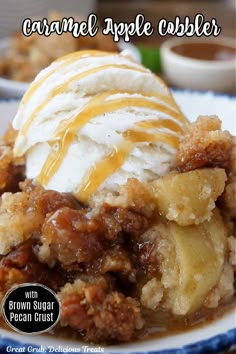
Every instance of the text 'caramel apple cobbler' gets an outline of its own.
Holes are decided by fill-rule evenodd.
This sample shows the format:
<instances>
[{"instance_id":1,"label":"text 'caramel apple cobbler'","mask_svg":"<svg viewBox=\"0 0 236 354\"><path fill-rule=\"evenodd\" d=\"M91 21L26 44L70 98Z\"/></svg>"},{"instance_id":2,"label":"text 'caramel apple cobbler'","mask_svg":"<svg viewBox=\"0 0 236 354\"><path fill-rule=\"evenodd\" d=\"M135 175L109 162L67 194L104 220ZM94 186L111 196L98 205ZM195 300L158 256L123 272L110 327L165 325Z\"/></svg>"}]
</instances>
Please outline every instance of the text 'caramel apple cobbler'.
<instances>
[{"instance_id":1,"label":"text 'caramel apple cobbler'","mask_svg":"<svg viewBox=\"0 0 236 354\"><path fill-rule=\"evenodd\" d=\"M57 60L39 74L29 88L21 102L13 124L2 138L0 149L0 293L2 298L13 285L24 283L41 283L53 289L60 299L62 308L61 320L51 335L67 335L90 342L111 344L146 338L153 332L157 337L186 330L223 314L234 305L234 274L236 263L235 219L236 215L235 197L236 189L235 138L227 131L221 130L221 120L216 116L201 116L191 124L181 111L165 84L147 69L133 61L125 52L121 54L97 51L80 51L68 55Z\"/></svg>"}]
</instances>

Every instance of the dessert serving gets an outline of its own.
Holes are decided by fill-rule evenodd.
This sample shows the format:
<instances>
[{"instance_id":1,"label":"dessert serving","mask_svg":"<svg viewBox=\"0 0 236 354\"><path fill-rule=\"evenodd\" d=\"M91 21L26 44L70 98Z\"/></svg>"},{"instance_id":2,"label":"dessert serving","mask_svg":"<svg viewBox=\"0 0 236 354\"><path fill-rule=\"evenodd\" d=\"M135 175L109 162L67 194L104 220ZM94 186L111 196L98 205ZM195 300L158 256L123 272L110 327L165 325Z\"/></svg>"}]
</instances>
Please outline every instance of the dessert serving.
<instances>
[{"instance_id":1,"label":"dessert serving","mask_svg":"<svg viewBox=\"0 0 236 354\"><path fill-rule=\"evenodd\" d=\"M234 305L234 272L236 264L235 209L236 180L235 139L228 131L221 131L221 120L216 116L200 116L193 124L184 116L165 84L149 70L138 64L124 52L120 54L100 51L80 51L62 57L40 72L22 99L13 123L2 139L0 147L0 293L2 298L13 285L30 282L44 284L56 292L61 302L61 320L50 334L71 336L88 342L110 344L148 338L153 332L157 337L187 330L223 314Z\"/></svg>"}]
</instances>

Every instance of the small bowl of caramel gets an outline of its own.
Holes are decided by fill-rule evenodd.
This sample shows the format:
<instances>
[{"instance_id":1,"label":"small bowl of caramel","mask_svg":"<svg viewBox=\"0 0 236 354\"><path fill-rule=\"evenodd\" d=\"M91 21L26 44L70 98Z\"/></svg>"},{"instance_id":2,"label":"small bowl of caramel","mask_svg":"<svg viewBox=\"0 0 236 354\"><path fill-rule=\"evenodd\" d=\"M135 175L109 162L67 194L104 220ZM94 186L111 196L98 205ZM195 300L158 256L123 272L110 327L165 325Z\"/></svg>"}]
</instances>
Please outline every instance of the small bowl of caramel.
<instances>
[{"instance_id":1,"label":"small bowl of caramel","mask_svg":"<svg viewBox=\"0 0 236 354\"><path fill-rule=\"evenodd\" d=\"M172 86L181 88L190 89L231 93L235 93L235 74L236 52L234 39L222 36L215 38L211 37L207 38L173 38L165 41L161 47L161 53L163 69L167 80Z\"/></svg>"}]
</instances>

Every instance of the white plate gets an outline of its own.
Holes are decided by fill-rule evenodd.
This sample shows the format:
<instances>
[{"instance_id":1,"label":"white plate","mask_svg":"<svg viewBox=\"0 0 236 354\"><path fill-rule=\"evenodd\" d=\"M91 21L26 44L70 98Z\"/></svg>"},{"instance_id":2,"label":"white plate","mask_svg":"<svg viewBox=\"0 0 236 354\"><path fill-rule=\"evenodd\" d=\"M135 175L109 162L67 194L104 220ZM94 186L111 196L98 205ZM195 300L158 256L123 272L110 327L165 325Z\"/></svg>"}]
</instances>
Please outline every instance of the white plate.
<instances>
[{"instance_id":1,"label":"white plate","mask_svg":"<svg viewBox=\"0 0 236 354\"><path fill-rule=\"evenodd\" d=\"M17 81L7 79L0 77L0 97L22 97L22 96L27 89L29 85L28 83L17 82ZM10 46L10 38L2 38L4 39L0 39L0 56L4 56Z\"/></svg>"},{"instance_id":2,"label":"white plate","mask_svg":"<svg viewBox=\"0 0 236 354\"><path fill-rule=\"evenodd\" d=\"M11 98L21 98L29 86L29 83L27 83L19 82L1 77L0 78L0 97ZM118 47L120 51L124 50L128 50L137 62L141 62L141 56L138 50L133 44L121 41L118 43ZM10 46L10 38L2 38L4 39L0 39L0 56L4 56Z\"/></svg>"},{"instance_id":3,"label":"white plate","mask_svg":"<svg viewBox=\"0 0 236 354\"><path fill-rule=\"evenodd\" d=\"M178 354L215 353L220 350L222 351L227 349L236 343L236 332L235 311L233 310L221 318L206 326L189 331L189 332L171 336L157 340L149 340L144 342L127 344L105 348L105 353L161 353ZM197 116L206 114L210 115L217 114L223 122L223 128L229 130L236 134L236 124L235 119L236 105L235 98L221 95L214 95L210 93L203 93L184 91L174 91L174 96L184 112L192 122ZM74 348L79 347L82 349L83 344L70 340L54 338L47 336L24 336L20 334L1 329L0 332L0 349L7 345L11 345L15 347L24 346L18 342L24 343L32 343L35 345L42 345L47 349L50 345L58 349L61 344L61 351L66 352ZM15 114L18 105L18 101L9 101L7 102L0 102L0 133L2 133ZM14 339L17 342L9 342ZM23 344L26 348L29 345Z\"/></svg>"}]
</instances>

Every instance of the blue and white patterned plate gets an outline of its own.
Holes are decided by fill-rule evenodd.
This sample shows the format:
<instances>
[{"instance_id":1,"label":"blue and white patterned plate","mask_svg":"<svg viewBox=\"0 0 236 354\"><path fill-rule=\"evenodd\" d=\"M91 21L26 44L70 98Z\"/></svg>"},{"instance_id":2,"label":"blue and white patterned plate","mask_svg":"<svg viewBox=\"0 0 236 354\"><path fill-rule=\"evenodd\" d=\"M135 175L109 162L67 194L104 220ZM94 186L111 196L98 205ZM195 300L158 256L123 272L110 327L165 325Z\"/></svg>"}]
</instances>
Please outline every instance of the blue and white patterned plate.
<instances>
[{"instance_id":1,"label":"blue and white patterned plate","mask_svg":"<svg viewBox=\"0 0 236 354\"><path fill-rule=\"evenodd\" d=\"M224 352L229 349L236 348L236 311L233 309L222 317L204 326L180 334L162 338L140 342L108 347L104 349L105 353L122 354L126 353L133 354L196 354L215 353ZM196 119L199 114L203 115L207 114L210 115L217 114L221 119L223 123L223 128L229 130L235 134L236 132L236 102L234 97L230 97L223 95L215 95L211 93L203 93L184 91L174 91L175 98L188 118L192 121ZM37 352L42 353L48 353L52 352L63 353L83 351L83 344L70 340L40 335L36 336L26 336L6 330L0 329L0 353L13 352L14 348L27 353ZM4 131L8 124L12 119L16 111L18 103L17 101L0 101L0 135ZM97 348L93 347L93 350Z\"/></svg>"}]
</instances>

